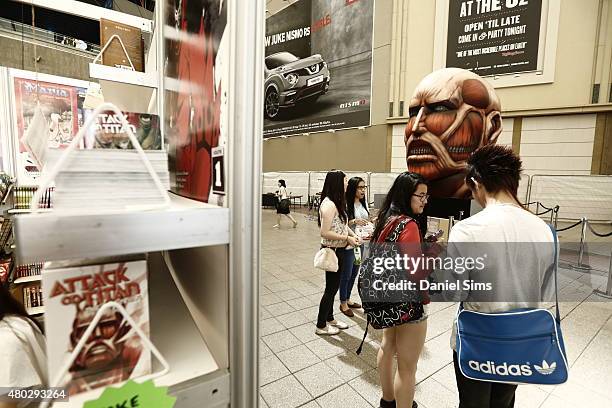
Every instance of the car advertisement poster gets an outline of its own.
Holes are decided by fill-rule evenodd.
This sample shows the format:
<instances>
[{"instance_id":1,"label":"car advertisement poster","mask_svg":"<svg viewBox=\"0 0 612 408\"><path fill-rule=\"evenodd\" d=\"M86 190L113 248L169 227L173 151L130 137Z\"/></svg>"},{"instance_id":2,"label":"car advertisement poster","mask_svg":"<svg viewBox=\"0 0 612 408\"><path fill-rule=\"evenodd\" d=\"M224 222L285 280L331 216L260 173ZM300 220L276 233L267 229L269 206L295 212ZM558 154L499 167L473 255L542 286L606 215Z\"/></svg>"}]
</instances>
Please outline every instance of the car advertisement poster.
<instances>
[{"instance_id":1,"label":"car advertisement poster","mask_svg":"<svg viewBox=\"0 0 612 408\"><path fill-rule=\"evenodd\" d=\"M267 18L265 43L264 126L264 137L270 137L364 126L370 125L372 58L373 0L300 0Z\"/></svg>"},{"instance_id":2,"label":"car advertisement poster","mask_svg":"<svg viewBox=\"0 0 612 408\"><path fill-rule=\"evenodd\" d=\"M486 1L450 0L449 5L446 66L466 69L483 76L508 74L538 70L538 55L540 35L540 25L542 0L498 0Z\"/></svg>"}]
</instances>

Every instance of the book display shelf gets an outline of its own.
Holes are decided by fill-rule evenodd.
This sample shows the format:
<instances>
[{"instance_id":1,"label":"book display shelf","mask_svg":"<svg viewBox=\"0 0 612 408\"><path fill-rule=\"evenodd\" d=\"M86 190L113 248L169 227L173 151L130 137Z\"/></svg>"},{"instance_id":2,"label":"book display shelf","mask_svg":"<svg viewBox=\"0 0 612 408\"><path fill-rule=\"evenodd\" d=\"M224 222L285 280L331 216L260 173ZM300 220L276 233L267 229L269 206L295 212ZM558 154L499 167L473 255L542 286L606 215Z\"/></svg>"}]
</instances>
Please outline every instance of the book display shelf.
<instances>
[{"instance_id":1,"label":"book display shelf","mask_svg":"<svg viewBox=\"0 0 612 408\"><path fill-rule=\"evenodd\" d=\"M258 406L259 247L261 151L263 129L262 104L263 50L264 13L264 0L243 3L219 0L226 12L224 45L227 55L217 56L217 60L228 58L215 69L228 71L222 79L224 98L222 133L212 145L224 147L223 191L217 185L205 184L208 200L188 198L202 193L183 194L180 187L169 193L169 206L152 209L131 208L119 212L91 206L84 211L63 208L52 198L63 193L57 184L48 205L39 205L38 209L11 202L3 208L3 214L11 220L15 238L14 259L21 268L18 277L13 267L13 284L25 288L42 286L46 306L37 301L40 295L32 289L34 302L29 303L28 312L34 314L51 313L53 295L45 284L53 273L60 274L63 262L73 268L100 267L100 274L109 273L101 264L85 264L86 260L104 258L120 259L140 254L146 262L146 293L148 305L147 337L164 359L160 361L151 353L150 370L155 385L167 387L178 408L223 407L253 408ZM171 135L177 132L175 119L169 119L174 99L167 101L172 93L183 92L181 78L168 73L167 43L194 40L187 34L177 40L175 27L169 27L171 2L157 0L153 21L116 12L100 12L97 7L71 0L34 0L37 6L96 20L103 18L151 32L151 41L144 62L144 73L92 63L90 69L91 81L101 83L104 100L126 110L155 114L161 118L161 135L165 152L173 153ZM50 403L55 407L82 407L85 402L99 398L106 386L71 394L69 401ZM63 386L54 382L62 371L48 373L52 385ZM59 341L48 336L48 348ZM122 386L124 379L108 386ZM192 109L192 115L198 116L197 107Z\"/></svg>"}]
</instances>

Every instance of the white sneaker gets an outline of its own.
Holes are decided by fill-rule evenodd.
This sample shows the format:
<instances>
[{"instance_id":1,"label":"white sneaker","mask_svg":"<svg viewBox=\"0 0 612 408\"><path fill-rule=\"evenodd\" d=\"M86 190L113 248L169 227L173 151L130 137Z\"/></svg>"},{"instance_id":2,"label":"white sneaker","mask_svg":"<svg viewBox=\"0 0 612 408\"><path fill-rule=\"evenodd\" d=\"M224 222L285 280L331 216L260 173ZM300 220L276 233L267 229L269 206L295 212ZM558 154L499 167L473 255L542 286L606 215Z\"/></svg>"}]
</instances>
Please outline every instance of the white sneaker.
<instances>
[{"instance_id":1,"label":"white sneaker","mask_svg":"<svg viewBox=\"0 0 612 408\"><path fill-rule=\"evenodd\" d=\"M328 324L325 328L318 328L317 326L315 333L318 335L336 335L340 333L339 329L333 326Z\"/></svg>"},{"instance_id":2,"label":"white sneaker","mask_svg":"<svg viewBox=\"0 0 612 408\"><path fill-rule=\"evenodd\" d=\"M336 328L344 330L349 328L349 325L346 323L341 321L335 320L334 321L328 322L328 324Z\"/></svg>"},{"instance_id":3,"label":"white sneaker","mask_svg":"<svg viewBox=\"0 0 612 408\"><path fill-rule=\"evenodd\" d=\"M273 228L276 229L280 229L280 225L279 224L273 225L272 229Z\"/></svg>"}]
</instances>

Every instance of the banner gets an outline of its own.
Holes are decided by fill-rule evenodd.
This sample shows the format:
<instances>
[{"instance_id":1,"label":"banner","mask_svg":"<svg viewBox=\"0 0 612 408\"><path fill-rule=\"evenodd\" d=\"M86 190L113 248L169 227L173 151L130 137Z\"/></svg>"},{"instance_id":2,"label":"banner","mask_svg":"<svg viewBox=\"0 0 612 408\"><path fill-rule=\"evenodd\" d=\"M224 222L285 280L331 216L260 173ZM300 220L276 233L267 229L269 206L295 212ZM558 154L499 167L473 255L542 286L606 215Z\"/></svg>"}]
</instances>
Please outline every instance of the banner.
<instances>
[{"instance_id":1,"label":"banner","mask_svg":"<svg viewBox=\"0 0 612 408\"><path fill-rule=\"evenodd\" d=\"M229 49L229 34L227 16L228 2L221 0L184 0L180 2L167 2L164 33L166 60L164 85L166 97L165 135L169 143L169 162L171 190L178 194L205 202L213 199L212 183L213 149L225 144L228 125Z\"/></svg>"},{"instance_id":2,"label":"banner","mask_svg":"<svg viewBox=\"0 0 612 408\"><path fill-rule=\"evenodd\" d=\"M264 105L264 137L303 133L364 126L370 125L372 57L373 0L299 0L266 19Z\"/></svg>"},{"instance_id":3,"label":"banner","mask_svg":"<svg viewBox=\"0 0 612 408\"><path fill-rule=\"evenodd\" d=\"M482 76L517 73L537 70L542 2L537 0L449 0L449 7L446 64L447 67L457 67L472 71Z\"/></svg>"},{"instance_id":4,"label":"banner","mask_svg":"<svg viewBox=\"0 0 612 408\"><path fill-rule=\"evenodd\" d=\"M17 164L18 168L18 180L21 185L33 184L39 175L39 170L30 156L25 147L20 141L27 129L33 117L36 106L40 104L44 116L48 123L49 133L48 147L59 148L66 147L72 140L78 129L77 92L75 87L23 78L14 77L15 105L17 121L17 134L19 149Z\"/></svg>"}]
</instances>

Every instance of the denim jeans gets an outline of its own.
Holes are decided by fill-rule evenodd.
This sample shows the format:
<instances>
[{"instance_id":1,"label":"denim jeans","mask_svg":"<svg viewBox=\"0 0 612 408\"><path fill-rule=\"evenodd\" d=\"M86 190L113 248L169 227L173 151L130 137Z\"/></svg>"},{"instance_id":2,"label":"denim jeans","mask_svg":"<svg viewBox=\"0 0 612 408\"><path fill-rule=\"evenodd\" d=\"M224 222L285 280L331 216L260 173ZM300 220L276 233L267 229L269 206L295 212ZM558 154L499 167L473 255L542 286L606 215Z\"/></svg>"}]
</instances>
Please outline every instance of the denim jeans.
<instances>
[{"instance_id":1,"label":"denim jeans","mask_svg":"<svg viewBox=\"0 0 612 408\"><path fill-rule=\"evenodd\" d=\"M359 271L359 265L354 265L355 257L354 253L354 249L345 249L345 254L343 263L342 268L339 272L341 273L340 284L339 293L340 291L340 302L347 302L350 298L352 289ZM364 246L362 244L360 247L363 259Z\"/></svg>"}]
</instances>

